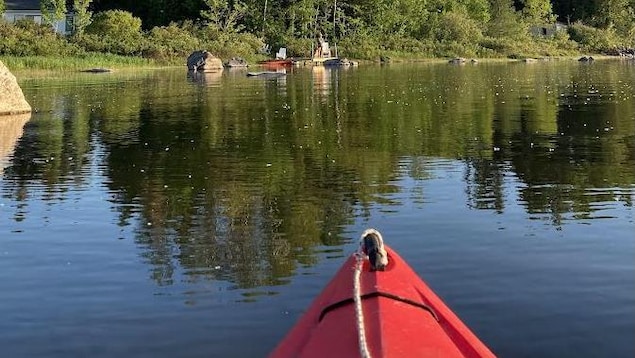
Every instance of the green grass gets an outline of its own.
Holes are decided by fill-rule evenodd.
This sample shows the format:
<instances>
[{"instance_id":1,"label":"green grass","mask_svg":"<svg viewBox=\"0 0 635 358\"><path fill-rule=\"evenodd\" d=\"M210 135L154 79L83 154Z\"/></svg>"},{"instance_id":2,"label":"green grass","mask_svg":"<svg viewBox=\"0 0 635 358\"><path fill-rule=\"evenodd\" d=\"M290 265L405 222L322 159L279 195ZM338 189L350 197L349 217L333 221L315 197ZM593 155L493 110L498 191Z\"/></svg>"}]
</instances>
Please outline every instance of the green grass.
<instances>
[{"instance_id":1,"label":"green grass","mask_svg":"<svg viewBox=\"0 0 635 358\"><path fill-rule=\"evenodd\" d=\"M96 54L95 53L82 56L62 57L40 56L27 56L23 57L13 56L0 56L0 60L9 68L12 70L36 69L41 70L67 70L71 71L78 70L84 70L94 68L105 68L116 69L142 67L163 67L169 64L139 57L131 57L108 54Z\"/></svg>"}]
</instances>

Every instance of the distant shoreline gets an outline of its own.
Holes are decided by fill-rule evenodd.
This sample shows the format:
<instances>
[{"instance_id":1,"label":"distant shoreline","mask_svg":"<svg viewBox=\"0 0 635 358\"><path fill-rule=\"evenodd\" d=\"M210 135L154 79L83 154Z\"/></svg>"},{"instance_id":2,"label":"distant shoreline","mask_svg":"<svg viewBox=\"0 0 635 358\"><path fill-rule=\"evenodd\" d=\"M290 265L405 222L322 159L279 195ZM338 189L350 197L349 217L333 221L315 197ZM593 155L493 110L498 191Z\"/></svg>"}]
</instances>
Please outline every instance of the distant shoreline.
<instances>
[{"instance_id":1,"label":"distant shoreline","mask_svg":"<svg viewBox=\"0 0 635 358\"><path fill-rule=\"evenodd\" d=\"M47 73L45 72L85 72L97 68L110 69L114 72L118 71L162 69L183 67L185 70L185 58L182 64L174 63L163 63L138 57L110 56L86 58L78 57L68 57L32 56L27 57L9 56L0 56L0 60L13 72L35 71ZM539 62L560 61L576 61L585 56L591 57L595 60L612 60L621 59L621 57L598 54L581 54L574 56L530 57L518 59L499 57L501 58L477 58L465 57L465 64L469 64L473 61L479 63L525 62L529 59ZM449 63L453 58L407 58L391 58L387 61L373 60L354 60L365 65L385 63L385 64L430 63ZM256 68L260 66L251 63L249 67Z\"/></svg>"}]
</instances>

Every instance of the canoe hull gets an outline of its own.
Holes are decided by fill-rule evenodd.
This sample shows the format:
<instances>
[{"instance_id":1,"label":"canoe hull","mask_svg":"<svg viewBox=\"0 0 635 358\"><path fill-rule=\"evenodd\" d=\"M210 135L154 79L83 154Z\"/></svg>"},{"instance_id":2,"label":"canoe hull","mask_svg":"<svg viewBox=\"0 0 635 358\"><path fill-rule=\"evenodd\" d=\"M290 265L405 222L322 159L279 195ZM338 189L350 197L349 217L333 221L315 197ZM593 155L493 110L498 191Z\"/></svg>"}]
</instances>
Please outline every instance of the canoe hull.
<instances>
[{"instance_id":1,"label":"canoe hull","mask_svg":"<svg viewBox=\"0 0 635 358\"><path fill-rule=\"evenodd\" d=\"M258 62L258 64L266 68L271 69L275 69L292 67L293 65L293 60L291 59L278 59L276 60L269 60Z\"/></svg>"},{"instance_id":2,"label":"canoe hull","mask_svg":"<svg viewBox=\"0 0 635 358\"><path fill-rule=\"evenodd\" d=\"M366 338L372 357L495 357L492 353L419 277L396 252L387 247L389 263L385 271L371 271L368 262L364 262L361 277L361 292ZM353 283L355 260L350 257L293 328L269 357L359 357L358 331L353 300Z\"/></svg>"}]
</instances>

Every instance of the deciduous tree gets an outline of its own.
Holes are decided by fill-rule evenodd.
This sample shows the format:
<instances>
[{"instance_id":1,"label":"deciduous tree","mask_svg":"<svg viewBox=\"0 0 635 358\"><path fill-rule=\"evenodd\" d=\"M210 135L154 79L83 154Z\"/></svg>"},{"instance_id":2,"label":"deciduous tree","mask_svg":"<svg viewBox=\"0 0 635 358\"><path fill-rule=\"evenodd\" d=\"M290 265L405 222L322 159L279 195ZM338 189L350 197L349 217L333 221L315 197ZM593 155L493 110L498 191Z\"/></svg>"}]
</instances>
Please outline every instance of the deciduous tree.
<instances>
[{"instance_id":1,"label":"deciduous tree","mask_svg":"<svg viewBox=\"0 0 635 358\"><path fill-rule=\"evenodd\" d=\"M490 8L491 18L488 24L487 34L493 37L505 38L515 38L520 34L525 32L525 29L520 24L519 17L513 5L512 0L490 0Z\"/></svg>"},{"instance_id":2,"label":"deciduous tree","mask_svg":"<svg viewBox=\"0 0 635 358\"><path fill-rule=\"evenodd\" d=\"M86 27L91 23L92 12L88 10L90 4L92 0L74 0L73 3L75 14L75 20L74 24L75 28L75 34L81 35Z\"/></svg>"},{"instance_id":3,"label":"deciduous tree","mask_svg":"<svg viewBox=\"0 0 635 358\"><path fill-rule=\"evenodd\" d=\"M209 25L225 32L240 32L244 27L239 23L246 11L246 7L241 1L235 1L231 6L227 0L204 0L208 10L202 10L201 15L203 18L209 21Z\"/></svg>"},{"instance_id":4,"label":"deciduous tree","mask_svg":"<svg viewBox=\"0 0 635 358\"><path fill-rule=\"evenodd\" d=\"M66 0L40 0L40 7L42 14L43 19L45 23L54 26L56 22L63 20L66 12Z\"/></svg>"},{"instance_id":5,"label":"deciduous tree","mask_svg":"<svg viewBox=\"0 0 635 358\"><path fill-rule=\"evenodd\" d=\"M552 6L550 0L522 0L522 6L523 4L522 13L523 17L528 23L533 24L547 24L551 23L555 21L555 17L552 12Z\"/></svg>"},{"instance_id":6,"label":"deciduous tree","mask_svg":"<svg viewBox=\"0 0 635 358\"><path fill-rule=\"evenodd\" d=\"M632 36L635 36L635 1L629 0L599 0L598 9L593 22L595 26L615 31L619 36L631 38L631 41L635 41Z\"/></svg>"}]
</instances>

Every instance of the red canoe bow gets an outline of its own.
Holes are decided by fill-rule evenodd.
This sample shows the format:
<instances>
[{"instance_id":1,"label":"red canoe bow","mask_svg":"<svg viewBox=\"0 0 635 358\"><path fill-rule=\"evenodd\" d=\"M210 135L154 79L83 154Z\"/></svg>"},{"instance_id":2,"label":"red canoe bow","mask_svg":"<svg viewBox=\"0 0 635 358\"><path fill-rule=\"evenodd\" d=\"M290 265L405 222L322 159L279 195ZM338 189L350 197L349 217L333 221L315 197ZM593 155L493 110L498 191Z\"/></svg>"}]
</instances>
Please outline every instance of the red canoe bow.
<instances>
[{"instance_id":1,"label":"red canoe bow","mask_svg":"<svg viewBox=\"0 0 635 358\"><path fill-rule=\"evenodd\" d=\"M496 357L421 279L397 253L388 247L384 246L389 261L383 272L371 270L371 263L366 258L361 265L360 284L360 294L365 335L369 357ZM292 329L271 354L270 358L293 357L360 357L359 326L356 318L353 285L357 260L353 255L345 263Z\"/></svg>"}]
</instances>

